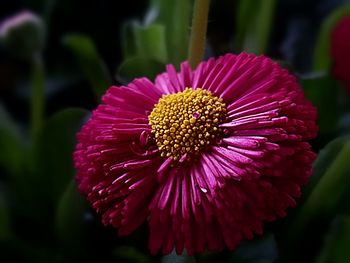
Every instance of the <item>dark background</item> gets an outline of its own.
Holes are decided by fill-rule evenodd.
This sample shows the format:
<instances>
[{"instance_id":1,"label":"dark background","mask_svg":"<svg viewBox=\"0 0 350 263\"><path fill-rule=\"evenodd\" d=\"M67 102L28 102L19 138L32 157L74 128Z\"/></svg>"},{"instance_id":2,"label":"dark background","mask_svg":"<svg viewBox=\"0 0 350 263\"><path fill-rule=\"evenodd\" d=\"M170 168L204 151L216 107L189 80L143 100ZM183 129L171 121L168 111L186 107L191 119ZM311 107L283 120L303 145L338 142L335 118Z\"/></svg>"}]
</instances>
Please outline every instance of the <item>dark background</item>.
<instances>
[{"instance_id":1,"label":"dark background","mask_svg":"<svg viewBox=\"0 0 350 263\"><path fill-rule=\"evenodd\" d=\"M128 19L142 18L144 13L147 9L148 1L142 0L123 1L122 6L119 1L99 0L61 0L57 1L49 0L0 0L0 20L14 14L19 11L28 9L39 14L47 14L48 27L47 38L48 43L45 50L45 59L48 73L57 78L56 82L52 81L48 90L49 100L47 111L48 115L67 106L81 106L89 109L94 108L92 94L87 94L84 81L71 53L62 44L61 38L64 34L74 32L85 33L93 39L99 52L111 73L115 72L122 59L121 50L120 32L122 23ZM305 72L310 71L312 51L317 33L321 22L333 9L344 1L340 0L280 0L278 3L267 54L274 58L288 61L299 72ZM19 90L20 82L28 75L28 68L25 62L19 61L4 50L0 48L0 97L15 117L24 122L28 119L27 101L25 91ZM234 33L234 26L235 0L213 0L210 15L208 27L208 37L214 54L217 55L232 51L232 40ZM60 82L62 75L70 80L68 84ZM85 96L80 96L83 89Z\"/></svg>"},{"instance_id":2,"label":"dark background","mask_svg":"<svg viewBox=\"0 0 350 263\"><path fill-rule=\"evenodd\" d=\"M72 107L78 107L90 110L94 109L97 103L87 81L74 56L62 43L62 37L68 33L84 33L92 38L102 59L106 64L109 71L113 77L123 59L121 47L121 30L123 23L131 19L141 19L147 10L148 1L142 0L117 1L105 0L0 0L0 22L10 16L20 11L29 10L42 16L46 24L46 45L43 56L47 76L45 90L46 103L45 114L47 118L61 110ZM36 199L37 205L30 206L26 209L20 198L16 199L17 187L9 188L4 185L10 180L7 170L0 166L0 192L8 193L11 201L9 206L14 215L11 222L15 238L8 240L0 240L0 262L71 262L75 261L96 262L110 261L121 262L146 262L161 261L161 256L152 258L148 255L147 244L148 233L146 224L128 238L118 238L114 229L102 226L98 217L85 203L83 240L67 234L63 241L56 237L54 224L52 218L55 210L54 205L42 199ZM298 75L306 75L310 73L314 46L320 25L324 19L328 15L338 6L347 1L337 0L278 0L266 54L274 59L286 61L289 67ZM5 47L0 45L0 102L25 134L29 124L30 93L28 89L28 80L30 76L30 63L7 51ZM218 55L235 51L234 47L236 0L212 0L208 28L208 46L207 55ZM228 261L235 259L235 255L224 252L219 254L210 254L196 258L202 262ZM274 250L276 245L267 237L267 243L258 241L254 248L265 253L267 258L276 258ZM325 145L333 135L327 134L313 144L317 150ZM195 262L183 258L179 262ZM119 80L114 78L114 83L119 85ZM37 187L42 188L49 187L43 184ZM276 226L267 226L267 229L272 229ZM271 261L253 261L257 262L273 262ZM59 160L56 166L60 166Z\"/></svg>"}]
</instances>

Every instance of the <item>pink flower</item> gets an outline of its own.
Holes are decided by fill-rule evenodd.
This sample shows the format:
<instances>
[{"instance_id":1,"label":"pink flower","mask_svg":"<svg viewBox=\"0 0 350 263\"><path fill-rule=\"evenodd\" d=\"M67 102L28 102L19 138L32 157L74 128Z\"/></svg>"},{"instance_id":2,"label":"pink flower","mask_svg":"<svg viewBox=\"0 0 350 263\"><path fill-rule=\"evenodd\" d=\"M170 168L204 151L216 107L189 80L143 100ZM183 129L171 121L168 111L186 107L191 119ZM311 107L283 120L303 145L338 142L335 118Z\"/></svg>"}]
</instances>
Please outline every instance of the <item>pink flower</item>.
<instances>
[{"instance_id":1,"label":"pink flower","mask_svg":"<svg viewBox=\"0 0 350 263\"><path fill-rule=\"evenodd\" d=\"M300 186L306 183L311 174L311 165L315 157L307 140L314 138L317 132L316 119L316 110L305 98L295 78L267 57L243 54L237 55L228 54L216 60L212 58L192 70L187 62L182 63L179 74L172 65L167 65L167 72L160 74L153 83L145 78L136 79L127 86L111 87L102 98L103 102L93 113L91 118L78 134L78 143L74 156L75 165L78 171L77 180L81 192L85 194L95 210L102 215L102 223L114 226L120 235L128 235L144 222L148 221L150 230L149 249L154 254L161 250L166 255L174 249L179 254L185 249L190 255L207 249L217 251L227 248L234 249L243 238L253 238L254 233L261 234L263 221L271 221L286 215L286 208L296 205L295 198L300 196Z\"/></svg>"},{"instance_id":2,"label":"pink flower","mask_svg":"<svg viewBox=\"0 0 350 263\"><path fill-rule=\"evenodd\" d=\"M342 82L345 87L350 91L350 15L340 20L335 27L332 33L331 38L331 54L334 63L333 68L333 74L335 78Z\"/></svg>"}]
</instances>

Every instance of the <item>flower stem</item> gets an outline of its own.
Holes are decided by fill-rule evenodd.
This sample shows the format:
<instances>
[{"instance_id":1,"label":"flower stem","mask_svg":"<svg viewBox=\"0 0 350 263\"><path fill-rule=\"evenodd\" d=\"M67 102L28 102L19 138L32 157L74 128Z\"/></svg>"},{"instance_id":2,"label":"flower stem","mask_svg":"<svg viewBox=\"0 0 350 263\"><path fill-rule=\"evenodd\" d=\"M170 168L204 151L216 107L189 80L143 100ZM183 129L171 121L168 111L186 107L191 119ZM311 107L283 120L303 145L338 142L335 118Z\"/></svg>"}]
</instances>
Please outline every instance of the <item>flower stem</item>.
<instances>
[{"instance_id":1,"label":"flower stem","mask_svg":"<svg viewBox=\"0 0 350 263\"><path fill-rule=\"evenodd\" d=\"M205 46L206 35L207 27L207 23L209 10L210 0L195 0L193 13L192 24L192 28L189 47L189 52L188 59L190 64L192 68L195 68L203 58Z\"/></svg>"},{"instance_id":2,"label":"flower stem","mask_svg":"<svg viewBox=\"0 0 350 263\"><path fill-rule=\"evenodd\" d=\"M35 54L31 62L32 63L31 84L31 129L32 139L36 139L37 135L40 130L42 126L43 121L44 103L44 82L45 76L43 63L42 58L40 54Z\"/></svg>"}]
</instances>

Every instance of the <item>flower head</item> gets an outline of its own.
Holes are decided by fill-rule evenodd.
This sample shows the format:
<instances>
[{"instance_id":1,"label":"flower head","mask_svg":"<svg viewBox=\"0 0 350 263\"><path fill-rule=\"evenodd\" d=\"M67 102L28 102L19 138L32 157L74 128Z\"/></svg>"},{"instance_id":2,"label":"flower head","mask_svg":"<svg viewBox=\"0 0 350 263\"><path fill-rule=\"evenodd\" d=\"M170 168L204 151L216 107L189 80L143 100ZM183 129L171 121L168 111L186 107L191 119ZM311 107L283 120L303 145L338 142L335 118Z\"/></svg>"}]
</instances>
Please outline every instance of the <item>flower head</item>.
<instances>
[{"instance_id":1,"label":"flower head","mask_svg":"<svg viewBox=\"0 0 350 263\"><path fill-rule=\"evenodd\" d=\"M179 74L172 65L167 65L167 72L160 74L153 83L145 78L136 79L127 86L111 87L102 98L103 102L93 113L91 118L78 134L78 142L74 156L78 185L96 211L102 214L102 222L117 227L119 235L128 235L144 222L148 220L150 230L149 247L153 254L161 250L165 255L174 249L179 253L185 248L189 255L207 249L211 250L234 249L243 238L253 238L254 233L261 234L263 221L271 221L286 215L286 208L295 205L295 198L300 195L300 186L306 183L311 173L311 164L315 157L307 140L314 138L317 132L316 120L316 110L305 98L295 78L267 57L243 54L237 55L230 54L203 62L193 71L186 62L182 63Z\"/></svg>"},{"instance_id":2,"label":"flower head","mask_svg":"<svg viewBox=\"0 0 350 263\"><path fill-rule=\"evenodd\" d=\"M337 24L332 32L331 39L331 55L334 63L333 68L333 74L338 80L342 82L347 89L350 90L350 15L340 20Z\"/></svg>"}]
</instances>

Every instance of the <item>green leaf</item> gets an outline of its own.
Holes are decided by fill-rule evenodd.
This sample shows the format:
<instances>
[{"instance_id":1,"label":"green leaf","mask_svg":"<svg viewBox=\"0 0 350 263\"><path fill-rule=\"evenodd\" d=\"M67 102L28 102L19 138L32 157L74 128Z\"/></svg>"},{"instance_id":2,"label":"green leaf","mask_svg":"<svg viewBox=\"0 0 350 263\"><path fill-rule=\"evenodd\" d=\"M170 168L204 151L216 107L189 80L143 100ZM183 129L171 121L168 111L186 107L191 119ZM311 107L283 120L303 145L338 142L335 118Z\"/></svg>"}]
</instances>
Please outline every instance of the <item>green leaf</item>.
<instances>
[{"instance_id":1,"label":"green leaf","mask_svg":"<svg viewBox=\"0 0 350 263\"><path fill-rule=\"evenodd\" d=\"M124 58L128 60L134 57L140 57L155 60L164 63L171 63L176 66L187 58L190 28L190 22L191 0L180 0L176 1L168 0L153 0L145 19L144 23L133 21L127 22L124 26L122 32L122 43Z\"/></svg>"},{"instance_id":2,"label":"green leaf","mask_svg":"<svg viewBox=\"0 0 350 263\"><path fill-rule=\"evenodd\" d=\"M122 262L127 262L140 263L153 263L152 258L136 249L137 248L126 246L120 246L113 250L113 256L118 260Z\"/></svg>"},{"instance_id":3,"label":"green leaf","mask_svg":"<svg viewBox=\"0 0 350 263\"><path fill-rule=\"evenodd\" d=\"M68 34L63 39L63 44L69 48L75 55L79 65L83 72L86 78L90 83L97 98L98 99L103 95L106 90L112 83L112 79L103 60L100 57L92 40L88 36L75 34Z\"/></svg>"},{"instance_id":4,"label":"green leaf","mask_svg":"<svg viewBox=\"0 0 350 263\"><path fill-rule=\"evenodd\" d=\"M337 106L338 104L338 93L339 89L337 83L330 77L325 75L321 76L309 78L305 78L301 80L305 92L305 96L317 107L318 113L318 124L320 129L320 133L323 134L329 133L334 131L336 127L339 118L339 114Z\"/></svg>"},{"instance_id":5,"label":"green leaf","mask_svg":"<svg viewBox=\"0 0 350 263\"><path fill-rule=\"evenodd\" d=\"M0 103L0 162L0 166L4 168L7 171L13 176L19 176L21 173L23 163L22 162L23 158L23 154L24 143L20 133L19 128Z\"/></svg>"},{"instance_id":6,"label":"green leaf","mask_svg":"<svg viewBox=\"0 0 350 263\"><path fill-rule=\"evenodd\" d=\"M181 62L187 59L190 29L190 20L192 4L192 1L188 0L179 0L175 1L171 0L154 0L151 2L151 6L148 17L151 17L148 22L149 24L152 19L157 23L165 24L166 38L166 42L168 53L169 58L167 62L175 65L176 67Z\"/></svg>"},{"instance_id":7,"label":"green leaf","mask_svg":"<svg viewBox=\"0 0 350 263\"><path fill-rule=\"evenodd\" d=\"M319 263L327 263L331 262L342 263L348 263L350 258L350 252L349 248L350 240L350 217L345 216L341 216L336 219L333 223L330 231L328 235L323 248L316 262Z\"/></svg>"},{"instance_id":8,"label":"green leaf","mask_svg":"<svg viewBox=\"0 0 350 263\"><path fill-rule=\"evenodd\" d=\"M316 186L319 181L326 172L329 166L333 163L335 159L343 148L345 144L349 139L349 137L340 137L328 143L327 146L320 151L317 158L313 164L313 174L307 186L305 187L304 192L302 198L306 200L309 195L310 195L312 191Z\"/></svg>"},{"instance_id":9,"label":"green leaf","mask_svg":"<svg viewBox=\"0 0 350 263\"><path fill-rule=\"evenodd\" d=\"M164 63L166 63L168 59L168 53L166 43L165 26L160 24L154 24L145 26L141 25L135 21L127 22L123 27L123 42L122 42L124 57L126 61L136 56L141 58L150 59Z\"/></svg>"},{"instance_id":10,"label":"green leaf","mask_svg":"<svg viewBox=\"0 0 350 263\"><path fill-rule=\"evenodd\" d=\"M135 35L135 42L137 51L137 55L141 57L153 59L160 62L166 63L167 59L167 52L165 36L165 26L158 24L153 24L148 26L141 26L135 25L134 29Z\"/></svg>"},{"instance_id":11,"label":"green leaf","mask_svg":"<svg viewBox=\"0 0 350 263\"><path fill-rule=\"evenodd\" d=\"M82 197L78 192L74 180L71 181L64 192L59 201L56 212L56 216L55 225L56 235L60 241L68 245L76 246L82 239L84 235L84 213L86 209L86 204Z\"/></svg>"},{"instance_id":12,"label":"green leaf","mask_svg":"<svg viewBox=\"0 0 350 263\"><path fill-rule=\"evenodd\" d=\"M267 47L268 42L270 35L274 14L276 4L276 0L239 0L238 12L236 18L236 30L235 45L238 51L246 50L244 51L252 52L258 54L263 54Z\"/></svg>"},{"instance_id":13,"label":"green leaf","mask_svg":"<svg viewBox=\"0 0 350 263\"><path fill-rule=\"evenodd\" d=\"M332 32L338 21L344 17L350 14L350 6L349 5L345 6L342 6L336 9L325 19L320 28L314 51L313 65L314 71L326 71L330 69L331 63L330 51L331 37Z\"/></svg>"},{"instance_id":14,"label":"green leaf","mask_svg":"<svg viewBox=\"0 0 350 263\"><path fill-rule=\"evenodd\" d=\"M350 179L349 175L350 169L349 159L350 153L350 140L348 137L342 148L337 150L331 149L332 153L337 153L320 179L309 195L304 204L303 204L288 230L287 238L289 243L294 243L303 236L303 231L315 220L320 217L329 219L335 215L348 191L350 191ZM329 148L335 145L326 145L325 152Z\"/></svg>"},{"instance_id":15,"label":"green leaf","mask_svg":"<svg viewBox=\"0 0 350 263\"><path fill-rule=\"evenodd\" d=\"M50 200L56 200L67 186L72 179L75 172L73 168L72 154L76 144L76 133L81 127L88 113L85 109L66 109L57 113L48 120L39 134L37 143L36 143L35 165L37 178L35 178L37 192L41 194Z\"/></svg>"},{"instance_id":16,"label":"green leaf","mask_svg":"<svg viewBox=\"0 0 350 263\"><path fill-rule=\"evenodd\" d=\"M150 79L154 79L158 74L164 70L165 66L164 64L152 59L145 58L141 57L133 57L123 62L120 66L118 70L118 74L117 78L120 78L125 81L130 81L138 77L147 77Z\"/></svg>"}]
</instances>

